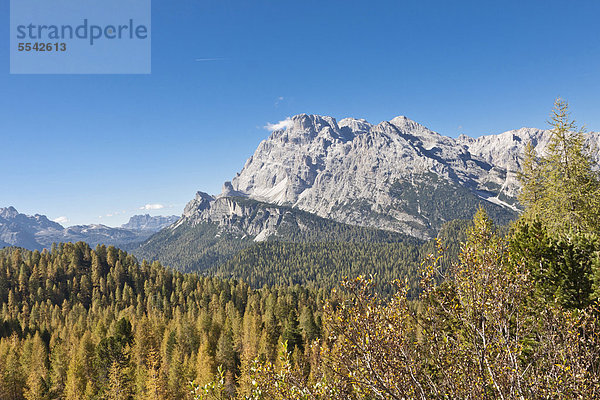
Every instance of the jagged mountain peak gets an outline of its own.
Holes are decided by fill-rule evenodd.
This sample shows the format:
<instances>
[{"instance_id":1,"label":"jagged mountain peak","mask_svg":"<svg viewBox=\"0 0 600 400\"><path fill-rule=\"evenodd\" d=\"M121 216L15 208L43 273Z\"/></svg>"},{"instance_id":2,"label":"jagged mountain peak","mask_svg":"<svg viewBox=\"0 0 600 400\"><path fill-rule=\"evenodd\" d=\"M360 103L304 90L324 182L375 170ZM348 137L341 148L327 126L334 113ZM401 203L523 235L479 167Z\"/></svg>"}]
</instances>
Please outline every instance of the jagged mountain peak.
<instances>
[{"instance_id":1,"label":"jagged mountain peak","mask_svg":"<svg viewBox=\"0 0 600 400\"><path fill-rule=\"evenodd\" d=\"M389 121L389 123L397 128L400 132L405 133L425 135L432 135L438 138L443 137L439 134L431 130L425 126L419 123L404 116L398 116Z\"/></svg>"},{"instance_id":2,"label":"jagged mountain peak","mask_svg":"<svg viewBox=\"0 0 600 400\"><path fill-rule=\"evenodd\" d=\"M141 231L147 231L156 232L176 222L180 218L177 216L152 216L148 214L143 215L135 215L131 217L127 223L122 225L121 228L134 230Z\"/></svg>"},{"instance_id":3,"label":"jagged mountain peak","mask_svg":"<svg viewBox=\"0 0 600 400\"><path fill-rule=\"evenodd\" d=\"M339 129L335 118L329 116L325 116L312 114L307 114L303 113L291 117L291 123L288 127L288 130L305 130L319 131L325 127L329 126L333 129Z\"/></svg>"},{"instance_id":4,"label":"jagged mountain peak","mask_svg":"<svg viewBox=\"0 0 600 400\"><path fill-rule=\"evenodd\" d=\"M401 116L373 125L364 119L344 118L338 124L334 118L315 115L300 114L293 117L285 130L276 131L268 139L261 142L253 156L249 158L244 167L231 181L226 183L221 196L242 196L269 203L292 206L319 216L350 224L382 228L424 237L431 236L444 217L435 222L421 211L427 206L416 204L416 211L411 209L414 205L394 188L406 182L427 182L431 173L440 180L427 190L436 190L442 185L465 188L476 201L497 196L507 178L505 171L494 170L493 166L450 137L445 137L406 117ZM193 200L190 210L198 209L197 200Z\"/></svg>"},{"instance_id":5,"label":"jagged mountain peak","mask_svg":"<svg viewBox=\"0 0 600 400\"><path fill-rule=\"evenodd\" d=\"M0 219L3 219L5 223L17 224L30 230L35 229L63 229L62 225L56 222L49 220L45 215L37 214L32 216L19 213L13 206L10 206L5 208L0 208Z\"/></svg>"},{"instance_id":6,"label":"jagged mountain peak","mask_svg":"<svg viewBox=\"0 0 600 400\"><path fill-rule=\"evenodd\" d=\"M209 207L211 202L215 199L215 197L199 190L196 194L194 199L188 203L184 209L183 217L187 217L191 215L197 211L197 210L201 210L205 209Z\"/></svg>"},{"instance_id":7,"label":"jagged mountain peak","mask_svg":"<svg viewBox=\"0 0 600 400\"><path fill-rule=\"evenodd\" d=\"M395 117L388 122L394 125L400 129L414 130L415 129L421 129L425 128L428 132L434 133L422 125L415 121L410 119L405 116L401 115L396 117Z\"/></svg>"},{"instance_id":8,"label":"jagged mountain peak","mask_svg":"<svg viewBox=\"0 0 600 400\"><path fill-rule=\"evenodd\" d=\"M319 136L323 137L340 138L340 131L335 118L327 116L299 114L290 118L290 121L285 128L274 130L268 140L269 141L284 143L309 143Z\"/></svg>"},{"instance_id":9,"label":"jagged mountain peak","mask_svg":"<svg viewBox=\"0 0 600 400\"><path fill-rule=\"evenodd\" d=\"M369 133L382 133L390 135L414 134L411 138L432 136L441 137L438 133L432 131L420 124L404 116L398 116L389 121L383 121L374 125L366 120L349 117L341 119L338 123L334 117L329 116L303 113L290 117L290 122L280 129L274 130L270 137L265 142L275 142L296 144L309 143L317 139L324 141L332 141L351 142L355 137Z\"/></svg>"},{"instance_id":10,"label":"jagged mountain peak","mask_svg":"<svg viewBox=\"0 0 600 400\"><path fill-rule=\"evenodd\" d=\"M18 212L13 206L11 206L4 208L0 208L0 217L7 219L16 217L19 213Z\"/></svg>"}]
</instances>

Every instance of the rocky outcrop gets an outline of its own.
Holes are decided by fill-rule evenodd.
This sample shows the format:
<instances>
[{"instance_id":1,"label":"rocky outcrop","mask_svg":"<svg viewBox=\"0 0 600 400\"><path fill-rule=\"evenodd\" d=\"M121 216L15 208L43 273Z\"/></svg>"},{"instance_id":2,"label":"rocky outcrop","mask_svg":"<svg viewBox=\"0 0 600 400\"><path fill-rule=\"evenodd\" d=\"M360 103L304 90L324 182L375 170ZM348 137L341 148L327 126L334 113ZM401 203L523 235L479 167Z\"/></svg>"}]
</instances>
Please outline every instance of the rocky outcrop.
<instances>
[{"instance_id":1,"label":"rocky outcrop","mask_svg":"<svg viewBox=\"0 0 600 400\"><path fill-rule=\"evenodd\" d=\"M247 200L243 198L221 196L216 198L202 192L198 192L194 200L188 203L180 220L171 229L175 229L186 223L192 226L202 223L210 223L217 224L221 230L239 237L248 237L258 241L263 241L276 233L286 213L292 215L291 210L273 205Z\"/></svg>"}]
</instances>

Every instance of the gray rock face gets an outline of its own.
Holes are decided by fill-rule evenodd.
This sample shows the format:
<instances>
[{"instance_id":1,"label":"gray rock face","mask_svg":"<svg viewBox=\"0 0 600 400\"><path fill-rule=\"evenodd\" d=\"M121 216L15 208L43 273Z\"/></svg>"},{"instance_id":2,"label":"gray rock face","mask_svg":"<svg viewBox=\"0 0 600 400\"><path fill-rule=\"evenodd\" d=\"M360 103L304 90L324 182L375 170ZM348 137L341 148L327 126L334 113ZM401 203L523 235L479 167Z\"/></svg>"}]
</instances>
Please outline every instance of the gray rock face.
<instances>
[{"instance_id":1,"label":"gray rock face","mask_svg":"<svg viewBox=\"0 0 600 400\"><path fill-rule=\"evenodd\" d=\"M183 271L196 271L219 265L255 242L271 240L300 243L330 242L334 240L339 242L374 243L391 243L408 241L417 244L417 240L398 233L347 225L293 208L266 203L242 197L223 197L213 198L203 193L199 193L186 209L186 214L175 224L164 229L150 237L147 241L130 249L138 259L157 260Z\"/></svg>"},{"instance_id":2,"label":"gray rock face","mask_svg":"<svg viewBox=\"0 0 600 400\"><path fill-rule=\"evenodd\" d=\"M493 208L501 219L516 216L518 185L516 173L520 165L520 156L527 142L531 140L542 152L548 141L550 132L527 128L473 139L463 136L455 139L441 135L403 116L373 125L364 120L345 118L338 122L332 117L301 114L291 118L291 125L284 129L274 131L268 139L261 142L240 173L224 185L222 194L216 198L200 193L185 208L183 219L222 220L227 216L231 217L241 212L222 198L244 196L262 202L289 206L340 222L401 232L422 238L431 237L443 222L451 216L470 218L473 207L479 202ZM455 212L447 212L449 207L465 209L464 216ZM590 141L600 142L598 133L590 135ZM458 193L459 200L454 203L447 201Z\"/></svg>"},{"instance_id":3,"label":"gray rock face","mask_svg":"<svg viewBox=\"0 0 600 400\"><path fill-rule=\"evenodd\" d=\"M184 209L183 213L182 218L187 218L193 216L196 212L201 212L209 207L212 202L214 201L214 197L209 195L206 193L198 191L194 199L188 203Z\"/></svg>"},{"instance_id":4,"label":"gray rock face","mask_svg":"<svg viewBox=\"0 0 600 400\"><path fill-rule=\"evenodd\" d=\"M138 215L132 216L126 224L121 225L121 228L137 231L142 231L157 232L162 229L176 222L180 218L177 216L151 216L148 214L143 215Z\"/></svg>"},{"instance_id":5,"label":"gray rock face","mask_svg":"<svg viewBox=\"0 0 600 400\"><path fill-rule=\"evenodd\" d=\"M194 226L201 223L213 223L218 225L221 231L242 238L250 237L257 241L264 241L276 232L287 210L274 206L248 201L242 198L220 196L215 198L202 192L198 192L195 199L188 203L180 220L170 228L175 229L185 223Z\"/></svg>"},{"instance_id":6,"label":"gray rock face","mask_svg":"<svg viewBox=\"0 0 600 400\"><path fill-rule=\"evenodd\" d=\"M475 191L490 181L501 187L504 182L503 171L479 158L474 158L465 146L458 145L454 139L442 136L411 120L401 116L374 126L363 120L345 119L338 124L332 117L299 115L292 118L292 125L285 130L275 131L268 140L263 141L241 171L231 182L231 190L258 200L282 205L286 204L324 217L351 224L374 227L408 233L420 237L430 237L428 222L420 215L415 215L403 210L402 201L392 195L391 188L394 183L409 180L422 180L425 174L432 173L452 183L467 187Z\"/></svg>"}]
</instances>

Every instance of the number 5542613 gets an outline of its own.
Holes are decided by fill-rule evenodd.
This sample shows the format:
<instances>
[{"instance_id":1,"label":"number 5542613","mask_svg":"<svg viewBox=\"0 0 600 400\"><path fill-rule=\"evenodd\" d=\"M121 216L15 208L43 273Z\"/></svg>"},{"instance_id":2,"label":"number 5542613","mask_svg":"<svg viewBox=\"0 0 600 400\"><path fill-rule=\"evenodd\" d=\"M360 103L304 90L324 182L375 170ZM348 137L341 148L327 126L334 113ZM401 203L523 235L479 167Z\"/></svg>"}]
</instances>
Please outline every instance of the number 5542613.
<instances>
[{"instance_id":1,"label":"number 5542613","mask_svg":"<svg viewBox=\"0 0 600 400\"><path fill-rule=\"evenodd\" d=\"M32 51L41 52L63 52L67 50L66 43L41 43L35 42L37 43L18 43L18 51L23 52L28 52Z\"/></svg>"}]
</instances>

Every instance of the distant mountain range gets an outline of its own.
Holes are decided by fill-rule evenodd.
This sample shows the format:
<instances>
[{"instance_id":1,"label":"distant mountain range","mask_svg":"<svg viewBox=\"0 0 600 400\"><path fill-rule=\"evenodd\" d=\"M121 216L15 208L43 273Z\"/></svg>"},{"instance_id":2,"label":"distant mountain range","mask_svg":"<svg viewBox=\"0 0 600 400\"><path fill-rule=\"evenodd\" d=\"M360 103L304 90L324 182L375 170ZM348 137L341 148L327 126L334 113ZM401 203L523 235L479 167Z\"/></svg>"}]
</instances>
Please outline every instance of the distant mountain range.
<instances>
[{"instance_id":1,"label":"distant mountain range","mask_svg":"<svg viewBox=\"0 0 600 400\"><path fill-rule=\"evenodd\" d=\"M127 229L135 231L142 231L157 232L162 229L174 223L179 220L179 217L174 215L170 216L151 216L148 214L143 215L136 215L131 217L129 221L125 224L121 225L121 228Z\"/></svg>"},{"instance_id":2,"label":"distant mountain range","mask_svg":"<svg viewBox=\"0 0 600 400\"><path fill-rule=\"evenodd\" d=\"M32 216L19 213L14 207L0 208L0 247L16 246L33 249L49 248L53 243L85 241L91 245L102 244L120 246L143 241L159 230L177 221L180 217L174 216L166 217L162 216L138 215L131 217L128 223L119 228L114 228L99 224L89 225L79 225L66 228L59 224L49 220L46 216L37 214Z\"/></svg>"}]
</instances>

